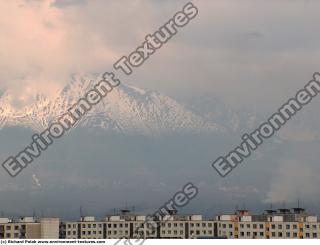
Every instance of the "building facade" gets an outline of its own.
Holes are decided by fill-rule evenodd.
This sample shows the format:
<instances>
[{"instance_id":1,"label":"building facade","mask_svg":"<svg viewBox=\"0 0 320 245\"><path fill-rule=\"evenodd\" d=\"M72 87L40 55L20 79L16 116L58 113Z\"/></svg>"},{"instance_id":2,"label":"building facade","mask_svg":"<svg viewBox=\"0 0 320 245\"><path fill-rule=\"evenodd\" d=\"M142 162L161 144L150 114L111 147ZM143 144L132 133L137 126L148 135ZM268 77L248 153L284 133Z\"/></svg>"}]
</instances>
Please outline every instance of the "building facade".
<instances>
[{"instance_id":1,"label":"building facade","mask_svg":"<svg viewBox=\"0 0 320 245\"><path fill-rule=\"evenodd\" d=\"M218 225L218 232L217 236L224 237L231 239L316 239L320 238L320 224L317 219L317 216L305 213L305 210L301 208L294 208L292 209L266 210L266 212L260 215L251 215L248 210L239 210L234 214L228 215L225 214L216 216L216 221Z\"/></svg>"},{"instance_id":2,"label":"building facade","mask_svg":"<svg viewBox=\"0 0 320 245\"><path fill-rule=\"evenodd\" d=\"M61 234L61 238L72 239L108 239L131 238L139 237L140 238L154 239L169 238L183 239L207 237L214 237L215 232L214 227L215 222L212 220L203 220L202 215L183 215L171 214L159 217L153 221L148 221L148 216L131 214L127 210L118 215L112 215L108 216L102 221L95 221L95 217L82 217L78 222L66 222L62 224L61 230L64 230L64 234Z\"/></svg>"},{"instance_id":3,"label":"building facade","mask_svg":"<svg viewBox=\"0 0 320 245\"><path fill-rule=\"evenodd\" d=\"M7 218L0 218L0 239L59 239L59 218L42 218L37 222L33 217L23 217L17 221L13 221Z\"/></svg>"},{"instance_id":4,"label":"building facade","mask_svg":"<svg viewBox=\"0 0 320 245\"><path fill-rule=\"evenodd\" d=\"M320 223L315 215L306 213L304 209L300 208L287 209L286 208L275 210L267 210L263 213L258 215L251 214L248 210L238 210L232 214L223 214L217 215L213 220L205 219L200 215L193 214L189 215L182 215L172 211L165 215L161 215L151 218L150 216L140 215L132 213L128 210L123 210L119 215L108 215L102 220L97 221L94 217L89 216L81 217L79 221L66 221L60 223L58 218L42 218L36 221L33 217L25 217L15 221L5 218L0 218L0 239L111 239L129 238L152 239L215 239L219 238L230 239L320 239Z\"/></svg>"}]
</instances>

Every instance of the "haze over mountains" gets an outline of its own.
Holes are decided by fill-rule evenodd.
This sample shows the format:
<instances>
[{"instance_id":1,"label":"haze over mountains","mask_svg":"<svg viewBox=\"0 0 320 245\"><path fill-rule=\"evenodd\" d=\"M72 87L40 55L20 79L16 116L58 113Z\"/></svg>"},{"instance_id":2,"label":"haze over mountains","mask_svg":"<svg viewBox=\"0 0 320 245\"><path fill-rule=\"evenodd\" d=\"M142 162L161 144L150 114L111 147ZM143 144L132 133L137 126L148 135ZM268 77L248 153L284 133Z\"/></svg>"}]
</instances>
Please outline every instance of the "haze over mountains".
<instances>
[{"instance_id":1,"label":"haze over mountains","mask_svg":"<svg viewBox=\"0 0 320 245\"><path fill-rule=\"evenodd\" d=\"M122 83L121 86L108 95L103 101L92 109L83 119L77 127L92 128L100 128L110 132L122 134L130 134L154 136L164 133L188 133L213 132L225 133L231 130L238 130L240 127L245 128L252 127L256 122L256 117L247 113L239 114L229 108L216 98L203 98L183 104L159 92L146 89L142 89L134 86ZM99 77L95 75L77 75L72 76L69 82L63 90L56 92L53 96L49 97L42 94L36 94L29 105L19 106L15 106L15 98L5 91L0 98L0 128L15 126L30 128L37 131L43 130L52 122L69 109L83 95L98 82Z\"/></svg>"},{"instance_id":2,"label":"haze over mountains","mask_svg":"<svg viewBox=\"0 0 320 245\"><path fill-rule=\"evenodd\" d=\"M220 210L230 209L243 203L256 203L254 208L262 209L270 202L281 202L283 198L291 202L305 187L304 177L295 176L296 168L305 171L299 163L299 158L303 162L300 152L313 149L317 144L317 137L307 138L316 129L312 125L300 124L301 118L287 128L287 138L280 134L268 141L249 159L235 170L229 178L221 179L211 167L211 162L217 157L227 153L240 142L242 133L253 131L264 118L252 112L234 110L215 97L203 97L181 102L159 92L140 88L126 84L122 84L113 91L99 104L69 133L57 141L38 159L24 170L17 178L11 179L2 170L0 180L3 209L15 215L30 211L30 205L36 209L44 209L49 214L75 218L80 205L87 208L88 212L100 215L122 205L126 202L135 206L138 211L145 212L151 211L187 182L192 181L201 189L199 198L186 208L185 212L196 210L209 215ZM18 104L9 92L3 92L0 99L0 120L1 124L0 137L0 156L3 160L10 154L16 154L30 142L31 135L44 129L71 106L97 82L98 75L73 75L65 88L49 97L38 93L24 105ZM317 161L310 153L308 175L312 184L308 184L309 189L318 184L310 169L317 169ZM294 132L307 136L296 141L289 129L296 128ZM26 201L26 205L19 205L21 198ZM288 171L287 166L293 166L295 171ZM312 200L311 195L305 193L307 199ZM294 176L296 185L292 185ZM12 205L14 199L17 203ZM74 206L75 201L79 206Z\"/></svg>"}]
</instances>

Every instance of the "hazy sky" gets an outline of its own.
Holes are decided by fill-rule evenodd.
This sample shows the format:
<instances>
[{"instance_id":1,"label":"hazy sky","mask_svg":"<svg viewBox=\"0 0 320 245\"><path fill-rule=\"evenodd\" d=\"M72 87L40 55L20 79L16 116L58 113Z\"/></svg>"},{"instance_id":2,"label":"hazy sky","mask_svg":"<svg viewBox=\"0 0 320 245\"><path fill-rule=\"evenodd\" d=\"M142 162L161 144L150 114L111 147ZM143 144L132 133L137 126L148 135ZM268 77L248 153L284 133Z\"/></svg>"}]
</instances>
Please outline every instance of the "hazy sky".
<instances>
[{"instance_id":1,"label":"hazy sky","mask_svg":"<svg viewBox=\"0 0 320 245\"><path fill-rule=\"evenodd\" d=\"M245 0L241 1L233 0L194 0L194 4L199 8L199 15L172 40L140 68L136 69L131 77L124 78L130 83L153 89L157 89L171 95L182 97L189 97L193 95L215 94L234 106L243 106L258 109L272 108L294 92L309 79L312 73L317 70L319 58L319 33L315 31L320 18L318 13L319 1L305 0L257 1ZM112 70L112 62L134 50L143 40L146 34L152 33L184 5L187 1L132 0L128 1L70 0L14 0L1 2L0 29L0 88L11 88L13 93L23 102L35 90L49 93L65 84L70 73Z\"/></svg>"},{"instance_id":2,"label":"hazy sky","mask_svg":"<svg viewBox=\"0 0 320 245\"><path fill-rule=\"evenodd\" d=\"M140 67L129 77L121 76L122 80L131 84L156 90L180 99L187 100L193 97L217 96L225 103L240 110L244 109L256 112L266 117L292 96L310 80L314 71L319 71L320 55L320 35L318 31L320 1L314 0L193 0L200 13L171 40ZM97 72L112 71L112 64L123 55L127 55L138 47L143 41L145 36L153 33L179 10L188 1L150 0L119 0L115 1L93 0L12 0L0 2L0 92L7 90L21 106L29 103L36 92L44 93L50 96L69 81L70 74L78 72ZM264 203L281 202L284 198L293 201L299 196L308 198L313 206L318 206L319 186L320 182L317 175L319 171L317 149L320 145L319 139L313 137L320 121L317 115L319 103L319 99L313 102L299 118L298 123L303 122L297 130L294 123L284 133L294 143L279 147L272 145L278 152L269 157L266 152L259 152L248 165L253 166L255 161L263 165L252 168L242 168L228 180L221 180L207 164L202 168L195 166L185 171L189 174L194 174L198 184L204 188L203 199L199 199L199 205L208 209L224 207L226 201L250 199ZM150 183L157 178L158 168L149 169L139 166L142 170L131 183L121 183L130 195L131 186L145 185L139 181L148 175ZM41 180L31 174L34 188L41 186L44 178L59 176L64 166L54 167L50 165L52 172L42 172ZM14 185L14 181L10 180L0 191L17 190L23 192ZM211 153L209 148L203 151L202 160L207 163ZM75 172L70 179L71 184L77 185L79 173ZM222 155L235 146L224 142ZM156 189L169 184L157 179L157 185L151 186ZM60 164L72 157L72 152L62 156ZM312 130L303 131L305 121L309 125L313 125ZM100 179L94 181L88 177L88 182L101 186ZM226 199L216 201L214 195L220 194ZM177 178L176 186L183 186L183 180ZM63 195L68 196L68 190L63 189ZM123 194L119 194L118 200L123 200ZM137 164L145 159L136 158ZM96 172L93 176L101 174L102 179L104 173ZM10 207L10 198L5 204ZM62 171L61 178L67 174ZM9 145L17 144L12 140ZM273 167L266 167L267 162ZM116 180L109 181L116 185ZM211 174L214 180L210 182Z\"/></svg>"}]
</instances>

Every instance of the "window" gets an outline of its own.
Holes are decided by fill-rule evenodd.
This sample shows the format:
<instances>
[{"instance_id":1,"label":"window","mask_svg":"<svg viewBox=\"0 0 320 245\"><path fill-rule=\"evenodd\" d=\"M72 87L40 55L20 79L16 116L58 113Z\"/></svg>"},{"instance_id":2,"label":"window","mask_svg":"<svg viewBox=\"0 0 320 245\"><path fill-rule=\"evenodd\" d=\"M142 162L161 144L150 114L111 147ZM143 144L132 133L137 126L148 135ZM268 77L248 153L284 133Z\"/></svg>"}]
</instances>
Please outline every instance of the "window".
<instances>
[{"instance_id":1,"label":"window","mask_svg":"<svg viewBox=\"0 0 320 245\"><path fill-rule=\"evenodd\" d=\"M286 235L287 238L291 237L290 236L290 232L287 232Z\"/></svg>"},{"instance_id":2,"label":"window","mask_svg":"<svg viewBox=\"0 0 320 245\"><path fill-rule=\"evenodd\" d=\"M313 233L313 238L317 238L317 233Z\"/></svg>"},{"instance_id":3,"label":"window","mask_svg":"<svg viewBox=\"0 0 320 245\"><path fill-rule=\"evenodd\" d=\"M108 224L108 228L111 228L111 224Z\"/></svg>"},{"instance_id":4,"label":"window","mask_svg":"<svg viewBox=\"0 0 320 245\"><path fill-rule=\"evenodd\" d=\"M271 234L272 237L275 237L276 235L275 231L274 233L273 231Z\"/></svg>"},{"instance_id":5,"label":"window","mask_svg":"<svg viewBox=\"0 0 320 245\"><path fill-rule=\"evenodd\" d=\"M253 229L257 229L257 225L255 224L253 224Z\"/></svg>"},{"instance_id":6,"label":"window","mask_svg":"<svg viewBox=\"0 0 320 245\"><path fill-rule=\"evenodd\" d=\"M6 226L7 231L8 230L11 230L11 226Z\"/></svg>"},{"instance_id":7,"label":"window","mask_svg":"<svg viewBox=\"0 0 320 245\"><path fill-rule=\"evenodd\" d=\"M121 224L120 222L119 227L122 228L123 226L122 222Z\"/></svg>"},{"instance_id":8,"label":"window","mask_svg":"<svg viewBox=\"0 0 320 245\"><path fill-rule=\"evenodd\" d=\"M297 233L295 231L293 234L294 239L295 238L297 237Z\"/></svg>"},{"instance_id":9,"label":"window","mask_svg":"<svg viewBox=\"0 0 320 245\"><path fill-rule=\"evenodd\" d=\"M278 225L278 229L282 229L282 225Z\"/></svg>"},{"instance_id":10,"label":"window","mask_svg":"<svg viewBox=\"0 0 320 245\"><path fill-rule=\"evenodd\" d=\"M247 228L250 228L251 225L249 224L247 224Z\"/></svg>"},{"instance_id":11,"label":"window","mask_svg":"<svg viewBox=\"0 0 320 245\"><path fill-rule=\"evenodd\" d=\"M226 224L223 224L222 227L223 228L225 229L226 228Z\"/></svg>"},{"instance_id":12,"label":"window","mask_svg":"<svg viewBox=\"0 0 320 245\"><path fill-rule=\"evenodd\" d=\"M297 229L297 225L295 223L293 226L293 229Z\"/></svg>"},{"instance_id":13,"label":"window","mask_svg":"<svg viewBox=\"0 0 320 245\"><path fill-rule=\"evenodd\" d=\"M271 226L272 229L275 229L275 225L273 223Z\"/></svg>"},{"instance_id":14,"label":"window","mask_svg":"<svg viewBox=\"0 0 320 245\"><path fill-rule=\"evenodd\" d=\"M91 231L88 231L88 235L91 235Z\"/></svg>"},{"instance_id":15,"label":"window","mask_svg":"<svg viewBox=\"0 0 320 245\"><path fill-rule=\"evenodd\" d=\"M247 235L248 237L252 235L251 234L250 232L247 232Z\"/></svg>"},{"instance_id":16,"label":"window","mask_svg":"<svg viewBox=\"0 0 320 245\"><path fill-rule=\"evenodd\" d=\"M263 237L264 236L264 232L260 232L260 236Z\"/></svg>"},{"instance_id":17,"label":"window","mask_svg":"<svg viewBox=\"0 0 320 245\"><path fill-rule=\"evenodd\" d=\"M260 229L263 229L263 224L260 224Z\"/></svg>"},{"instance_id":18,"label":"window","mask_svg":"<svg viewBox=\"0 0 320 245\"><path fill-rule=\"evenodd\" d=\"M66 227L71 228L71 224L67 224L69 225Z\"/></svg>"},{"instance_id":19,"label":"window","mask_svg":"<svg viewBox=\"0 0 320 245\"><path fill-rule=\"evenodd\" d=\"M7 233L6 236L6 238L10 238L11 237L10 233Z\"/></svg>"},{"instance_id":20,"label":"window","mask_svg":"<svg viewBox=\"0 0 320 245\"><path fill-rule=\"evenodd\" d=\"M308 233L306 233L306 237L309 238L310 238L310 234Z\"/></svg>"},{"instance_id":21,"label":"window","mask_svg":"<svg viewBox=\"0 0 320 245\"><path fill-rule=\"evenodd\" d=\"M15 230L19 230L19 226L15 226L14 228Z\"/></svg>"},{"instance_id":22,"label":"window","mask_svg":"<svg viewBox=\"0 0 320 245\"><path fill-rule=\"evenodd\" d=\"M240 224L240 228L244 228L244 224Z\"/></svg>"},{"instance_id":23,"label":"window","mask_svg":"<svg viewBox=\"0 0 320 245\"><path fill-rule=\"evenodd\" d=\"M208 226L211 227L212 227L212 223L209 223Z\"/></svg>"},{"instance_id":24,"label":"window","mask_svg":"<svg viewBox=\"0 0 320 245\"><path fill-rule=\"evenodd\" d=\"M88 228L91 228L91 224L88 224Z\"/></svg>"},{"instance_id":25,"label":"window","mask_svg":"<svg viewBox=\"0 0 320 245\"><path fill-rule=\"evenodd\" d=\"M93 224L93 228L96 228L96 224Z\"/></svg>"},{"instance_id":26,"label":"window","mask_svg":"<svg viewBox=\"0 0 320 245\"><path fill-rule=\"evenodd\" d=\"M286 229L290 229L290 225L286 225Z\"/></svg>"},{"instance_id":27,"label":"window","mask_svg":"<svg viewBox=\"0 0 320 245\"><path fill-rule=\"evenodd\" d=\"M278 232L278 237L282 237L282 232Z\"/></svg>"},{"instance_id":28,"label":"window","mask_svg":"<svg viewBox=\"0 0 320 245\"><path fill-rule=\"evenodd\" d=\"M308 224L306 225L305 225L308 230L310 227Z\"/></svg>"},{"instance_id":29,"label":"window","mask_svg":"<svg viewBox=\"0 0 320 245\"><path fill-rule=\"evenodd\" d=\"M233 226L232 224L229 224L229 228L232 228ZM211 227L211 226L208 226ZM210 224L209 224L210 225Z\"/></svg>"},{"instance_id":30,"label":"window","mask_svg":"<svg viewBox=\"0 0 320 245\"><path fill-rule=\"evenodd\" d=\"M113 228L117 228L117 224L113 224Z\"/></svg>"},{"instance_id":31,"label":"window","mask_svg":"<svg viewBox=\"0 0 320 245\"><path fill-rule=\"evenodd\" d=\"M177 227L178 226L177 223L174 223L174 227Z\"/></svg>"},{"instance_id":32,"label":"window","mask_svg":"<svg viewBox=\"0 0 320 245\"><path fill-rule=\"evenodd\" d=\"M71 235L71 232L69 231L66 233L69 235Z\"/></svg>"},{"instance_id":33,"label":"window","mask_svg":"<svg viewBox=\"0 0 320 245\"><path fill-rule=\"evenodd\" d=\"M240 236L243 237L244 236L244 232L240 232Z\"/></svg>"},{"instance_id":34,"label":"window","mask_svg":"<svg viewBox=\"0 0 320 245\"><path fill-rule=\"evenodd\" d=\"M202 223L202 227L206 227L206 223Z\"/></svg>"},{"instance_id":35,"label":"window","mask_svg":"<svg viewBox=\"0 0 320 245\"><path fill-rule=\"evenodd\" d=\"M82 228L85 228L87 226L84 224L83 223Z\"/></svg>"}]
</instances>

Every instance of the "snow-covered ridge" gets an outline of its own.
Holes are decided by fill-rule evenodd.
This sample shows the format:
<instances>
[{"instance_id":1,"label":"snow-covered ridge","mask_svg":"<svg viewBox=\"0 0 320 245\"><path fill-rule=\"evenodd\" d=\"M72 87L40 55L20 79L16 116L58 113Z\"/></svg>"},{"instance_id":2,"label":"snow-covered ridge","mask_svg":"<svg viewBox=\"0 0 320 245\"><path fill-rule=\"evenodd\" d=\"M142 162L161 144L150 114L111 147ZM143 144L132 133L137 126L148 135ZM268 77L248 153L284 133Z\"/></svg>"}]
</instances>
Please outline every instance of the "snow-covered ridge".
<instances>
[{"instance_id":1,"label":"snow-covered ridge","mask_svg":"<svg viewBox=\"0 0 320 245\"><path fill-rule=\"evenodd\" d=\"M193 112L175 100L158 92L139 88L123 83L113 91L101 102L92 109L82 120L76 127L99 128L111 131L127 134L155 135L169 132L201 132L205 131L214 132L220 132L224 131L224 127L216 124ZM19 126L31 128L37 131L43 130L52 122L65 112L81 97L98 82L99 76L95 75L73 75L69 83L60 91L50 98L40 94L35 95L34 102L30 105L18 109L12 105L12 99L8 93L4 92L0 98L0 128L11 126Z\"/></svg>"}]
</instances>

